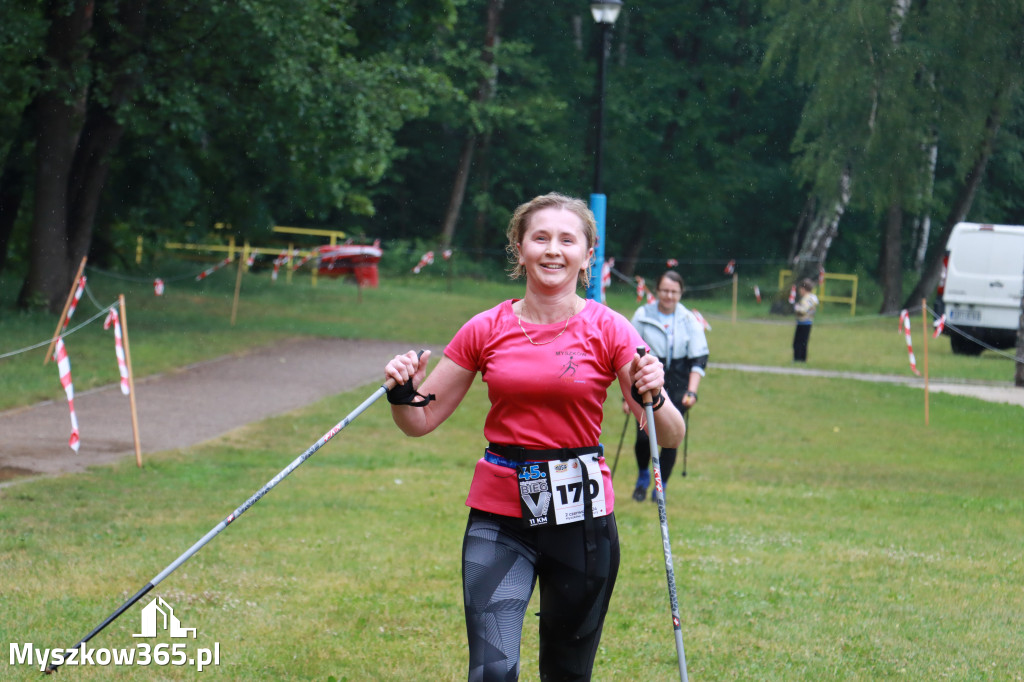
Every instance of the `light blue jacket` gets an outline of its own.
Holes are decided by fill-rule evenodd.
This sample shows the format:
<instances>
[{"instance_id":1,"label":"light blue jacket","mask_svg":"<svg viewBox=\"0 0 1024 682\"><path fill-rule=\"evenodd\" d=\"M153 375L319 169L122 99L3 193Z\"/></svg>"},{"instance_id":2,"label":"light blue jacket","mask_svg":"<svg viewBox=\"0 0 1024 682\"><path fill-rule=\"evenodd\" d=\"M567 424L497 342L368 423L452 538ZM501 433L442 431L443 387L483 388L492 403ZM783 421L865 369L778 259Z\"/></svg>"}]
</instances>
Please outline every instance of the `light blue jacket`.
<instances>
[{"instance_id":1,"label":"light blue jacket","mask_svg":"<svg viewBox=\"0 0 1024 682\"><path fill-rule=\"evenodd\" d=\"M681 304L677 304L673 319L675 327L675 335L673 347L668 349L669 335L658 320L657 301L638 308L630 321L657 357L667 359L666 369L670 366L673 359L696 358L710 354L703 326L691 312ZM697 372L702 376L706 375L704 369L695 365L691 370Z\"/></svg>"}]
</instances>

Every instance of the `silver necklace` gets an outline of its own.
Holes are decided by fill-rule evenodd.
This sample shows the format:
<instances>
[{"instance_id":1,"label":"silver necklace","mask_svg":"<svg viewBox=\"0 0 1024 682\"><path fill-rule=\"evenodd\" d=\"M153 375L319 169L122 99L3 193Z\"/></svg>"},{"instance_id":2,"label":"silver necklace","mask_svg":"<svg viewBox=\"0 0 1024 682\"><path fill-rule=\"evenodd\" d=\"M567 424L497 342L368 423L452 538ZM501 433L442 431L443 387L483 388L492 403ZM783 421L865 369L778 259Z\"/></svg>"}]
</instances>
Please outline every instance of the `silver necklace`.
<instances>
[{"instance_id":1,"label":"silver necklace","mask_svg":"<svg viewBox=\"0 0 1024 682\"><path fill-rule=\"evenodd\" d=\"M537 342L532 339L526 331L522 324L522 312L520 314L517 318L520 328L524 335L531 344L537 346L550 344L556 340L565 333L569 322L576 313L576 300L574 300L569 315L566 320L563 329L555 337L548 341L541 342ZM522 303L521 310L525 312L525 298Z\"/></svg>"}]
</instances>

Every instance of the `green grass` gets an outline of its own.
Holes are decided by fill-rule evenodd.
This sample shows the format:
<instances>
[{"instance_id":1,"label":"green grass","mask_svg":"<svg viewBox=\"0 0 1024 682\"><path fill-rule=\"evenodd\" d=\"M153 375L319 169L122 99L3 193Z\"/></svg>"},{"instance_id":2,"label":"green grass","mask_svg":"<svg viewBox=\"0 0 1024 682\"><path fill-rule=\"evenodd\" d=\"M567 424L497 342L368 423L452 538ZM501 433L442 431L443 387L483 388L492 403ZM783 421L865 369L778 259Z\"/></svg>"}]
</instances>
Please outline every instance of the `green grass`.
<instances>
[{"instance_id":1,"label":"green grass","mask_svg":"<svg viewBox=\"0 0 1024 682\"><path fill-rule=\"evenodd\" d=\"M690 423L688 477L674 476L668 487L668 513L690 676L695 680L1022 680L1024 477L1022 408L939 394L931 396L931 424L923 425L920 389L856 381L711 370ZM479 450L486 398L479 382L453 417L434 434L417 440L400 436L385 405L375 405L156 589L199 634L189 649L220 643L221 665L202 674L222 679L459 680L466 676L459 561L465 496ZM72 645L364 399L371 386L236 431L199 447L150 455L141 471L130 461L84 474L26 482L0 489L0 640L51 647ZM461 283L451 294L437 281L395 283L362 293L322 280L317 288L256 286L233 329L228 322L231 290L190 293L189 298L128 301L133 344L153 367L175 338L188 361L292 335L368 336L440 343L471 313L517 290L498 285ZM623 560L595 671L595 680L672 680L676 665L656 507L629 499L635 472L629 441L622 449L615 483ZM811 367L907 373L905 346L894 319L845 322L825 310L811 337ZM755 309L731 324L728 300L696 305L711 318L712 361L781 365L789 360L790 324L765 324ZM933 369L966 379L984 378L996 360L954 357L937 341ZM140 603L92 640L95 647L131 647L137 643ZM192 679L190 668L152 667L117 670L124 679ZM536 622L530 615L523 632L523 681L536 680ZM613 459L625 419L612 399L606 412L605 445ZM24 666L8 669L5 655L0 678L29 680L40 674ZM108 679L109 668L62 670L78 679ZM47 339L54 322L31 320ZM113 352L99 333L97 358ZM634 303L624 294L613 305L627 312Z\"/></svg>"}]
</instances>

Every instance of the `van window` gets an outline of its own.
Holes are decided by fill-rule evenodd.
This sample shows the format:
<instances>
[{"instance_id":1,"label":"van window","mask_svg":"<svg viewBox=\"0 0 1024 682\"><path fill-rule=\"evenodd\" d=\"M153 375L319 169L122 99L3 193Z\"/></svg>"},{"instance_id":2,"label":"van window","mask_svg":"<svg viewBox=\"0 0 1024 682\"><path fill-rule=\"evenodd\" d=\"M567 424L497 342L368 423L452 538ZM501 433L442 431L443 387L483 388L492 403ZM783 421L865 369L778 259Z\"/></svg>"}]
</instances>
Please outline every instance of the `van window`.
<instances>
[{"instance_id":1,"label":"van window","mask_svg":"<svg viewBox=\"0 0 1024 682\"><path fill-rule=\"evenodd\" d=\"M951 251L951 259L956 270L964 274L1018 276L1024 274L1024 262L1021 245L1022 235L987 231L985 232L962 232L955 246Z\"/></svg>"}]
</instances>

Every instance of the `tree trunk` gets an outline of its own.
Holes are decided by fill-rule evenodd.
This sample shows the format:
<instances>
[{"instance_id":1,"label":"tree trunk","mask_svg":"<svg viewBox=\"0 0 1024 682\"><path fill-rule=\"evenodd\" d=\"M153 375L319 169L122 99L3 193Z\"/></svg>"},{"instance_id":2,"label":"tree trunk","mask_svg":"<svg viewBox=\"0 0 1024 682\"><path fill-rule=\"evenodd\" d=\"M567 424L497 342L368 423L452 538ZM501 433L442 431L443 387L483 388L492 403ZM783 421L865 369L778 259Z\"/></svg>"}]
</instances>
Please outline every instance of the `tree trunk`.
<instances>
[{"instance_id":1,"label":"tree trunk","mask_svg":"<svg viewBox=\"0 0 1024 682\"><path fill-rule=\"evenodd\" d=\"M934 191L934 184L938 154L938 145L934 129L931 134L931 139L927 146L928 164L928 178L921 205L925 207L924 214L915 219L914 223L915 251L913 267L914 272L920 276L924 266L930 234L931 225L930 206Z\"/></svg>"},{"instance_id":2,"label":"tree trunk","mask_svg":"<svg viewBox=\"0 0 1024 682\"><path fill-rule=\"evenodd\" d=\"M65 3L54 0L47 7L47 16L51 22L44 57L53 70L55 86L40 93L30 107L36 122L35 190L30 248L29 270L18 298L19 307L42 305L57 315L61 310L75 270L70 257L68 227L68 185L75 152L84 122L87 87L76 83L76 74L83 66L88 56L85 39L93 27L93 5L91 1L73 3L68 14L64 14Z\"/></svg>"},{"instance_id":3,"label":"tree trunk","mask_svg":"<svg viewBox=\"0 0 1024 682\"><path fill-rule=\"evenodd\" d=\"M70 255L72 263L76 263L89 253L95 220L104 186L108 176L111 159L125 132L124 125L119 122L118 112L132 100L139 86L138 69L129 68L126 60L137 54L145 40L147 0L127 0L118 5L118 16L112 19L120 23L122 30L111 32L119 36L117 45L109 46L113 57L105 67L111 73L116 74L105 105L90 107L75 156L69 183L69 202L68 225Z\"/></svg>"},{"instance_id":4,"label":"tree trunk","mask_svg":"<svg viewBox=\"0 0 1024 682\"><path fill-rule=\"evenodd\" d=\"M964 220L972 204L978 188L982 182L987 164L992 152L993 143L1001 124L1000 103L1003 97L997 97L992 111L987 119L981 146L974 165L969 172L944 224L942 233L938 242L942 245L933 256L910 294L903 304L904 308L912 307L935 290L942 272L944 255L944 246L956 224Z\"/></svg>"},{"instance_id":5,"label":"tree trunk","mask_svg":"<svg viewBox=\"0 0 1024 682\"><path fill-rule=\"evenodd\" d=\"M440 249L447 249L451 244L459 218L471 169L477 136L475 123L471 121L463 145L451 192L448 207L442 225ZM493 97L496 86L497 75L494 65L494 49L499 39L498 30L504 0L489 0L487 12L487 24L484 45L480 57L486 68L488 75L479 81L475 99L479 109Z\"/></svg>"},{"instance_id":6,"label":"tree trunk","mask_svg":"<svg viewBox=\"0 0 1024 682\"><path fill-rule=\"evenodd\" d=\"M648 215L645 211L641 216L641 219L634 223L621 258L616 257L616 270L628 277L632 277L636 274L638 258L643 249L647 223L649 219ZM605 257L607 258L612 255L606 252Z\"/></svg>"},{"instance_id":7,"label":"tree trunk","mask_svg":"<svg viewBox=\"0 0 1024 682\"><path fill-rule=\"evenodd\" d=\"M474 260L478 262L482 260L484 251L488 246L488 235L494 231L490 230L493 200L491 196L491 145L492 135L489 131L484 136L479 145L479 164L480 169L479 190L479 200L476 204L476 215L473 233Z\"/></svg>"},{"instance_id":8,"label":"tree trunk","mask_svg":"<svg viewBox=\"0 0 1024 682\"><path fill-rule=\"evenodd\" d=\"M901 249L903 212L901 204L895 200L888 209L882 248L880 274L883 287L883 299L880 312L884 314L897 312L899 308L902 285L902 256Z\"/></svg>"},{"instance_id":9,"label":"tree trunk","mask_svg":"<svg viewBox=\"0 0 1024 682\"><path fill-rule=\"evenodd\" d=\"M852 183L851 169L847 165L840 176L837 197L831 204L814 203L819 208L814 212L801 246L795 257L791 260L792 282L807 278L816 281L820 272L824 267L825 259L832 242L837 234L840 221L850 201L852 193L851 187ZM792 310L788 303L788 288L784 287L776 296L769 311L773 314L791 314Z\"/></svg>"},{"instance_id":10,"label":"tree trunk","mask_svg":"<svg viewBox=\"0 0 1024 682\"><path fill-rule=\"evenodd\" d=\"M442 251L450 246L461 211L469 176L476 143L476 133L471 129L466 135L460 155L448 206L443 222L439 244Z\"/></svg>"},{"instance_id":11,"label":"tree trunk","mask_svg":"<svg viewBox=\"0 0 1024 682\"><path fill-rule=\"evenodd\" d=\"M793 263L805 238L809 223L816 210L816 201L813 195L809 195L794 227L793 234L787 259L787 263Z\"/></svg>"},{"instance_id":12,"label":"tree trunk","mask_svg":"<svg viewBox=\"0 0 1024 682\"><path fill-rule=\"evenodd\" d=\"M24 184L27 180L24 170L24 160L21 153L22 143L19 138L14 143L0 177L0 273L5 268L11 237L24 194Z\"/></svg>"}]
</instances>

